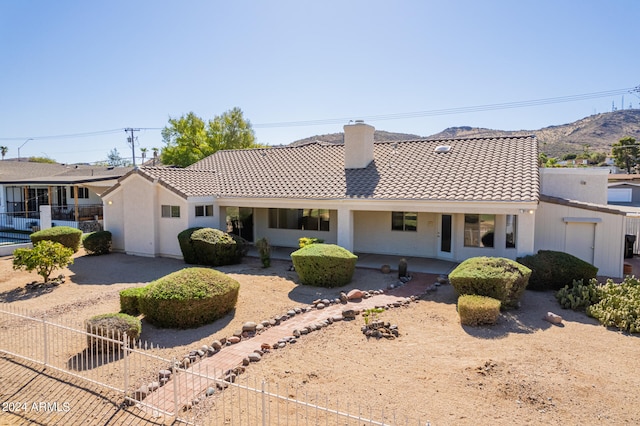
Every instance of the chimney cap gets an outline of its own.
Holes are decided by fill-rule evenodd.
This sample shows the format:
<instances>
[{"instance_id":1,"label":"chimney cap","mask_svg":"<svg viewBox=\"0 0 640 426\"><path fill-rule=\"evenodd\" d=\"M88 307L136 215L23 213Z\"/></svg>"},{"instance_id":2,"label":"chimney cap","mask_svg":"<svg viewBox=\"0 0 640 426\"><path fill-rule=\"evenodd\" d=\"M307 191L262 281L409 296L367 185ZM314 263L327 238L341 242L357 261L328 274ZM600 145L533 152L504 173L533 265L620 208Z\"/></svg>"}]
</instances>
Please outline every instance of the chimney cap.
<instances>
[{"instance_id":1,"label":"chimney cap","mask_svg":"<svg viewBox=\"0 0 640 426\"><path fill-rule=\"evenodd\" d=\"M356 120L355 119L355 124L363 124L365 123L364 120L360 119Z\"/></svg>"}]
</instances>

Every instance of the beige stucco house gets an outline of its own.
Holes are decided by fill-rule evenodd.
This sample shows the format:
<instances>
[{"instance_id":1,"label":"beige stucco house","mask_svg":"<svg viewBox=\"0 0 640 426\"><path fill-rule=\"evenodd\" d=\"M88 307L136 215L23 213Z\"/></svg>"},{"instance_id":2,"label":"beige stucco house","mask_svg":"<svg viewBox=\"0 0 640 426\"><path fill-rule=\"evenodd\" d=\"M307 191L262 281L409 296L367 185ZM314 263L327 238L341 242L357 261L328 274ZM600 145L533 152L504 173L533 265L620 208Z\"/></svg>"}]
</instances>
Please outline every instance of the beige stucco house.
<instances>
[{"instance_id":1,"label":"beige stucco house","mask_svg":"<svg viewBox=\"0 0 640 426\"><path fill-rule=\"evenodd\" d=\"M185 169L143 167L131 171L103 194L105 228L113 233L113 248L134 255L182 257L176 235L188 227L209 226L236 233L251 241L265 236L274 246L297 247L299 237L318 237L356 252L437 258L458 261L475 256L500 256L514 259L541 249L572 249L560 235L572 235L553 230L555 239L539 232L553 224L593 223L598 230L594 237L612 239L610 245L594 241L591 257L603 274L618 276L622 274L623 230L613 217L624 223L624 216L613 210L596 211L591 199L585 198L581 187L562 195L551 192L550 197L541 196L537 142L534 136L437 140L424 139L395 142L373 142L374 127L361 122L344 126L344 144L309 143L305 145L260 149L220 151ZM563 200L572 200L574 204L558 207ZM598 255L601 245L607 256ZM603 189L606 205L606 178Z\"/></svg>"}]
</instances>

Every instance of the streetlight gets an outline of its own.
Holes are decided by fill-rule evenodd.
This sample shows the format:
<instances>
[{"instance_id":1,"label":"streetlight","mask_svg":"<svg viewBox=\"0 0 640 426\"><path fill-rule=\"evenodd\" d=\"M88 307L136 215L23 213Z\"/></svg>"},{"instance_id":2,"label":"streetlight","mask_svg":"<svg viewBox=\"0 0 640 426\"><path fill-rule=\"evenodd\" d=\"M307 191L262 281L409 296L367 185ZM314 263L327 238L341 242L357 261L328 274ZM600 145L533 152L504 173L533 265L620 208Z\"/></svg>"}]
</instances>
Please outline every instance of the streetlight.
<instances>
[{"instance_id":1,"label":"streetlight","mask_svg":"<svg viewBox=\"0 0 640 426\"><path fill-rule=\"evenodd\" d=\"M28 138L30 139L25 140L23 144L18 147L18 159L19 163L21 161L20 158L20 149L29 141L34 139L32 138Z\"/></svg>"}]
</instances>

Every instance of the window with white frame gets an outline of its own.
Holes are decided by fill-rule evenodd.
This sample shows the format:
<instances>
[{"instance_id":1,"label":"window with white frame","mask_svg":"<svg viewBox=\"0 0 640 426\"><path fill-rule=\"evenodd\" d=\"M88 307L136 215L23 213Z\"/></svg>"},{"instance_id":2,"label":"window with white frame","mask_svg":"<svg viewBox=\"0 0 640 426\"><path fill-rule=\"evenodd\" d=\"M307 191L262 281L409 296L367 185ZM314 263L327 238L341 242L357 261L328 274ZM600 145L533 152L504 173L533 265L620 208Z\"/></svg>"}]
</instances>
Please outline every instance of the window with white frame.
<instances>
[{"instance_id":1,"label":"window with white frame","mask_svg":"<svg viewBox=\"0 0 640 426\"><path fill-rule=\"evenodd\" d=\"M161 217L166 218L179 218L180 216L180 206L165 205L161 205Z\"/></svg>"},{"instance_id":2,"label":"window with white frame","mask_svg":"<svg viewBox=\"0 0 640 426\"><path fill-rule=\"evenodd\" d=\"M269 228L280 229L312 230L316 231L329 231L330 226L329 209L295 209L269 208Z\"/></svg>"},{"instance_id":3,"label":"window with white frame","mask_svg":"<svg viewBox=\"0 0 640 426\"><path fill-rule=\"evenodd\" d=\"M517 236L517 215L506 215L506 248L516 248Z\"/></svg>"},{"instance_id":4,"label":"window with white frame","mask_svg":"<svg viewBox=\"0 0 640 426\"><path fill-rule=\"evenodd\" d=\"M395 231L417 231L417 213L413 212L392 212L392 224L391 228Z\"/></svg>"},{"instance_id":5,"label":"window with white frame","mask_svg":"<svg viewBox=\"0 0 640 426\"><path fill-rule=\"evenodd\" d=\"M88 199L89 197L89 192L88 188L84 187L77 187L71 186L70 197L72 198L76 198L75 193L77 188L77 198L80 199Z\"/></svg>"},{"instance_id":6,"label":"window with white frame","mask_svg":"<svg viewBox=\"0 0 640 426\"><path fill-rule=\"evenodd\" d=\"M495 223L495 215L489 214L465 214L464 229L464 247L485 247L494 248Z\"/></svg>"},{"instance_id":7,"label":"window with white frame","mask_svg":"<svg viewBox=\"0 0 640 426\"><path fill-rule=\"evenodd\" d=\"M195 216L198 217L213 216L213 205L196 205L195 208Z\"/></svg>"}]
</instances>

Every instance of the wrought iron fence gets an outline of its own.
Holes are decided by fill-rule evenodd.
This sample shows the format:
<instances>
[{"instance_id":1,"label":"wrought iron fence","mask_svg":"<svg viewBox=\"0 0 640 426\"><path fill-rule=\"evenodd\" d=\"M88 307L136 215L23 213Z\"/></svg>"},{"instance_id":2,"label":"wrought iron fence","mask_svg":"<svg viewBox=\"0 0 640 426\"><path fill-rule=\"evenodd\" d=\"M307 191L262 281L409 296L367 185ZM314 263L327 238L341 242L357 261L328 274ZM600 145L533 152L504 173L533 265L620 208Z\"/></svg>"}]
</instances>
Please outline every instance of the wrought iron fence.
<instances>
[{"instance_id":1,"label":"wrought iron fence","mask_svg":"<svg viewBox=\"0 0 640 426\"><path fill-rule=\"evenodd\" d=\"M229 372L212 370L197 363L185 368L174 359L169 360L158 355L159 347L128 338L126 334L73 323L56 323L8 304L0 304L0 352L27 360L121 393L124 401L139 408L152 416L164 415L189 424L208 426L217 424L294 425L302 424L347 425L424 425L428 422L362 406L350 406L317 394L311 395L291 386L284 387L245 375L229 380Z\"/></svg>"}]
</instances>

